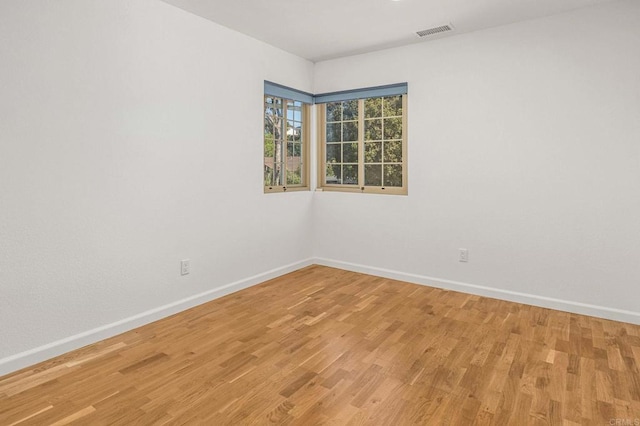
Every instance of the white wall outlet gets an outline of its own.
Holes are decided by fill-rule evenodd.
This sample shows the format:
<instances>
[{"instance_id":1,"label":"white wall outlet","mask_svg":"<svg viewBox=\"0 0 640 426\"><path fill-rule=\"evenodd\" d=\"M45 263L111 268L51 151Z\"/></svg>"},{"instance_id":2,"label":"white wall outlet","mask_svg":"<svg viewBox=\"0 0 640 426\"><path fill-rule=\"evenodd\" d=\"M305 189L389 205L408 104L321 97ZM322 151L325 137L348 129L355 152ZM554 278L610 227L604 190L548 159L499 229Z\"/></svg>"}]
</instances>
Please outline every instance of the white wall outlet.
<instances>
[{"instance_id":1,"label":"white wall outlet","mask_svg":"<svg viewBox=\"0 0 640 426\"><path fill-rule=\"evenodd\" d=\"M459 262L468 262L468 249L462 248L460 248L459 251Z\"/></svg>"},{"instance_id":2,"label":"white wall outlet","mask_svg":"<svg viewBox=\"0 0 640 426\"><path fill-rule=\"evenodd\" d=\"M189 259L185 259L181 261L181 275L186 275L190 273L190 261Z\"/></svg>"}]
</instances>

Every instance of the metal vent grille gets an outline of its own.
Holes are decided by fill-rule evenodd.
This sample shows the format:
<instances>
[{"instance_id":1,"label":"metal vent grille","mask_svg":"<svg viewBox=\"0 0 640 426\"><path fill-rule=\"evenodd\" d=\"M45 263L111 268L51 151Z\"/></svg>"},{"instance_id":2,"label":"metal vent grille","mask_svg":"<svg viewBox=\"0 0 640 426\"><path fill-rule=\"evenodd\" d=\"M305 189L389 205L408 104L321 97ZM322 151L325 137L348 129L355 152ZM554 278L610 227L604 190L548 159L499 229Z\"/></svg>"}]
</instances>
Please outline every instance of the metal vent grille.
<instances>
[{"instance_id":1,"label":"metal vent grille","mask_svg":"<svg viewBox=\"0 0 640 426\"><path fill-rule=\"evenodd\" d=\"M416 32L416 34L420 37L425 37L445 32L452 31L454 27L450 24L446 24L446 25L439 26L437 27L431 28Z\"/></svg>"}]
</instances>

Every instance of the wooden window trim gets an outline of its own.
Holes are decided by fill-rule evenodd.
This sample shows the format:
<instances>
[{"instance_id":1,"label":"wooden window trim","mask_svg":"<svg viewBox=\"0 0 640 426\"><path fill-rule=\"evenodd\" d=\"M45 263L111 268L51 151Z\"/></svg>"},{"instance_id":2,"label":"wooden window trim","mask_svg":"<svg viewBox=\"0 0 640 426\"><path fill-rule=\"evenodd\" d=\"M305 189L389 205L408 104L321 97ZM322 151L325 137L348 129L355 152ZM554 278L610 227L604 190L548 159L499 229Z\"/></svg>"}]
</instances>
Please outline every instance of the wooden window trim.
<instances>
[{"instance_id":1,"label":"wooden window trim","mask_svg":"<svg viewBox=\"0 0 640 426\"><path fill-rule=\"evenodd\" d=\"M311 105L302 102L302 133L301 137L302 143L302 165L303 171L301 177L304 183L293 185L268 186L263 183L264 193L278 193L302 191L310 191L310 163L309 159L310 149L310 143ZM292 100L280 97L283 101L283 112L286 122L287 108L287 102ZM264 121L265 100L269 97L279 97L277 96L263 95L263 119ZM285 169L285 175L284 179L286 180L286 161L284 161ZM263 138L263 154L264 152L264 136ZM285 146L288 141L284 140Z\"/></svg>"},{"instance_id":2,"label":"wooden window trim","mask_svg":"<svg viewBox=\"0 0 640 426\"><path fill-rule=\"evenodd\" d=\"M407 138L407 94L402 95L402 170L402 187L388 187L366 186L364 184L364 99L359 99L358 126L358 185L330 184L325 184L326 154L326 104L317 104L317 153L318 157L317 180L317 188L324 191L397 195L408 195Z\"/></svg>"}]
</instances>

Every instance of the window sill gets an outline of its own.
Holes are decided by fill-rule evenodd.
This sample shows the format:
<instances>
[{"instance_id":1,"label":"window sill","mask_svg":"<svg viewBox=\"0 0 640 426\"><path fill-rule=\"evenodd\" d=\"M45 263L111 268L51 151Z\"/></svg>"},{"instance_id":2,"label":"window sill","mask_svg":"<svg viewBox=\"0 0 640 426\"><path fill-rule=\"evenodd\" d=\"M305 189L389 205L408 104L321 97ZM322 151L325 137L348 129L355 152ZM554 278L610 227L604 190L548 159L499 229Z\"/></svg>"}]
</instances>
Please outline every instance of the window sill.
<instances>
[{"instance_id":1,"label":"window sill","mask_svg":"<svg viewBox=\"0 0 640 426\"><path fill-rule=\"evenodd\" d=\"M406 188L390 187L383 188L377 187L365 187L363 190L361 187L353 186L355 187L332 186L325 185L317 188L316 191L323 192L338 192L355 193L372 194L395 195L408 195L408 192Z\"/></svg>"},{"instance_id":2,"label":"window sill","mask_svg":"<svg viewBox=\"0 0 640 426\"><path fill-rule=\"evenodd\" d=\"M281 186L276 186L272 187L264 187L264 194L275 193L295 192L302 191L310 191L310 190L309 186L289 186L285 187Z\"/></svg>"}]
</instances>

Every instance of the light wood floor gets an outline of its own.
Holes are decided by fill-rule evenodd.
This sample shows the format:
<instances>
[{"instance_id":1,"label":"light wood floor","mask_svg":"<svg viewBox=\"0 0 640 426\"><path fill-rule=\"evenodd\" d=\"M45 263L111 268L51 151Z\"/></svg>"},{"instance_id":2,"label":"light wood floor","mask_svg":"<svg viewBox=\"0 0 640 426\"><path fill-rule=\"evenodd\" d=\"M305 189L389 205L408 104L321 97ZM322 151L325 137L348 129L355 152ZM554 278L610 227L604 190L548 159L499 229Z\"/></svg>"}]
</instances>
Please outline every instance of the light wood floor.
<instances>
[{"instance_id":1,"label":"light wood floor","mask_svg":"<svg viewBox=\"0 0 640 426\"><path fill-rule=\"evenodd\" d=\"M257 424L338 425L473 424L578 424L609 425L618 418L630 424L640 417L640 326L621 323L452 292L318 266L311 266L0 379L0 425L187 424L226 425Z\"/></svg>"}]
</instances>

